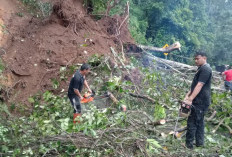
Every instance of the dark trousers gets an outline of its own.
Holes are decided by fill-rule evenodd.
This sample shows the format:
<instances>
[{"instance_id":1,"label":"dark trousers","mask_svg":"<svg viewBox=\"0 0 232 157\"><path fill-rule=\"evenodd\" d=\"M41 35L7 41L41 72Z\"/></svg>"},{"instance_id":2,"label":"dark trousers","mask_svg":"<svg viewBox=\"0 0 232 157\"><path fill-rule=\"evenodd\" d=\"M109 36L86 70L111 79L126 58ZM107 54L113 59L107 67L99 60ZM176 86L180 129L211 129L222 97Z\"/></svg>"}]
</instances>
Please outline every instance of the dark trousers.
<instances>
[{"instance_id":1,"label":"dark trousers","mask_svg":"<svg viewBox=\"0 0 232 157\"><path fill-rule=\"evenodd\" d=\"M196 141L196 146L203 146L204 144L204 113L203 111L198 109L195 107L193 107L190 116L188 117L187 124L186 142L186 146L189 148L193 148L193 144L194 138Z\"/></svg>"},{"instance_id":2,"label":"dark trousers","mask_svg":"<svg viewBox=\"0 0 232 157\"><path fill-rule=\"evenodd\" d=\"M69 98L72 105L74 109L74 113L81 113L81 107L80 98L76 95L68 95Z\"/></svg>"},{"instance_id":3,"label":"dark trousers","mask_svg":"<svg viewBox=\"0 0 232 157\"><path fill-rule=\"evenodd\" d=\"M227 90L231 90L232 92L232 82L226 81L224 83L226 91Z\"/></svg>"}]
</instances>

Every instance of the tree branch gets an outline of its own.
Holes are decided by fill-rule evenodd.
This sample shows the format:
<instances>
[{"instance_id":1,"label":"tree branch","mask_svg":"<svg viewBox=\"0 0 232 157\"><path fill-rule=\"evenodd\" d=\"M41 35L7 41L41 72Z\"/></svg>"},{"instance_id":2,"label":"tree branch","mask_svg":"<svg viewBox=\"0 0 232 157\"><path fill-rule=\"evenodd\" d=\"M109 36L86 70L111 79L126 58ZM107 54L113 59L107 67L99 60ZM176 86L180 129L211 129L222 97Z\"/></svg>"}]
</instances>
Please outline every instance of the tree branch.
<instances>
[{"instance_id":1,"label":"tree branch","mask_svg":"<svg viewBox=\"0 0 232 157\"><path fill-rule=\"evenodd\" d=\"M133 97L146 99L152 102L153 103L157 102L156 101L148 96L144 95L140 95L132 93L129 93L129 95Z\"/></svg>"}]
</instances>

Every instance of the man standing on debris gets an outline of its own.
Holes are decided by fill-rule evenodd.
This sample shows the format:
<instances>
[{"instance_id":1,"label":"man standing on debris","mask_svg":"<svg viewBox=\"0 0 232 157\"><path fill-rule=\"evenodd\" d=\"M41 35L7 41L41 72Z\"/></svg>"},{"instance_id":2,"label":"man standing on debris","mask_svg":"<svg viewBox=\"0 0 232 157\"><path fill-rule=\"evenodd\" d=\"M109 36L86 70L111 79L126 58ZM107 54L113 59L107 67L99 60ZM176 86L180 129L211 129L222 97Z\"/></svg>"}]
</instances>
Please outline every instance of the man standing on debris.
<instances>
[{"instance_id":1,"label":"man standing on debris","mask_svg":"<svg viewBox=\"0 0 232 157\"><path fill-rule=\"evenodd\" d=\"M223 72L222 71L222 76L224 80L224 83L226 90L231 90L232 92L232 69L228 69L230 70L227 70Z\"/></svg>"},{"instance_id":2,"label":"man standing on debris","mask_svg":"<svg viewBox=\"0 0 232 157\"><path fill-rule=\"evenodd\" d=\"M211 100L211 84L212 70L207 62L207 58L205 53L203 52L197 52L195 55L195 63L198 67L198 69L196 73L192 82L191 89L186 95L184 101L187 104L192 104L191 113L187 121L187 126L186 143L186 147L190 149L193 149L193 142L195 137L196 142L196 146L199 147L204 145L204 115L208 108L210 104Z\"/></svg>"},{"instance_id":3,"label":"man standing on debris","mask_svg":"<svg viewBox=\"0 0 232 157\"><path fill-rule=\"evenodd\" d=\"M74 109L73 122L73 123L77 123L76 122L75 118L81 116L81 105L80 100L84 99L83 98L81 95L81 92L83 88L84 85L88 90L88 92L92 93L91 89L90 89L88 84L86 80L85 81L85 77L90 71L90 66L87 64L83 64L80 69L80 71L76 71L76 72L73 76L70 82L68 92L68 96Z\"/></svg>"}]
</instances>

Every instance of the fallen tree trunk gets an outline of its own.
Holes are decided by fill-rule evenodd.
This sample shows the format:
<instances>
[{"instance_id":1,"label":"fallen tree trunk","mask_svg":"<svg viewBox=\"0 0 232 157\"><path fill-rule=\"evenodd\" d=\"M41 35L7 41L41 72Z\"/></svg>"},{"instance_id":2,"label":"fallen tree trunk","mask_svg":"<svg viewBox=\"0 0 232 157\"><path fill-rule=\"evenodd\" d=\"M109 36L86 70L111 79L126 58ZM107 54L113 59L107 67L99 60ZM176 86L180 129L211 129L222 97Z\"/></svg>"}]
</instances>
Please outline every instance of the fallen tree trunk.
<instances>
[{"instance_id":1,"label":"fallen tree trunk","mask_svg":"<svg viewBox=\"0 0 232 157\"><path fill-rule=\"evenodd\" d=\"M169 53L176 50L180 50L181 46L182 45L178 42L175 42L175 43L169 46L170 47L162 48L149 46L141 45L137 45L129 43L127 44L126 45L125 49L126 49L128 54L134 53L133 54L133 55L140 54L138 53L146 55L147 57L153 61L153 60L160 64L163 64L169 68L170 68L176 72L180 73L184 73L182 74L185 75L187 74L185 73L194 72L197 70L197 67L186 64L173 61L157 57L145 51L152 51L156 52ZM219 72L213 71L213 79L215 80L222 81L222 79Z\"/></svg>"},{"instance_id":2,"label":"fallen tree trunk","mask_svg":"<svg viewBox=\"0 0 232 157\"><path fill-rule=\"evenodd\" d=\"M156 52L169 53L175 50L181 50L181 44L179 42L175 42L175 43L169 46L170 47L162 48L155 47L149 46L139 45L137 46L144 50L147 50Z\"/></svg>"}]
</instances>

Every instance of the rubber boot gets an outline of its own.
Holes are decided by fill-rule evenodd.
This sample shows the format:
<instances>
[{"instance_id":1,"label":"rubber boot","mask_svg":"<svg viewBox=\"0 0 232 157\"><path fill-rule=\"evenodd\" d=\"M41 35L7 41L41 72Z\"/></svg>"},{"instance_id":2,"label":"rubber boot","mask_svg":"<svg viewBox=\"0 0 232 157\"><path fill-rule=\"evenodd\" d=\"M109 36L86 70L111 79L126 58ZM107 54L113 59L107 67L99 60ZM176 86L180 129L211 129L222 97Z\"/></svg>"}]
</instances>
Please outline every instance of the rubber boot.
<instances>
[{"instance_id":1,"label":"rubber boot","mask_svg":"<svg viewBox=\"0 0 232 157\"><path fill-rule=\"evenodd\" d=\"M79 113L74 113L73 116L73 122L75 125L77 121L79 124L80 122L81 121L77 120L79 118L76 118L81 116L81 114Z\"/></svg>"}]
</instances>

